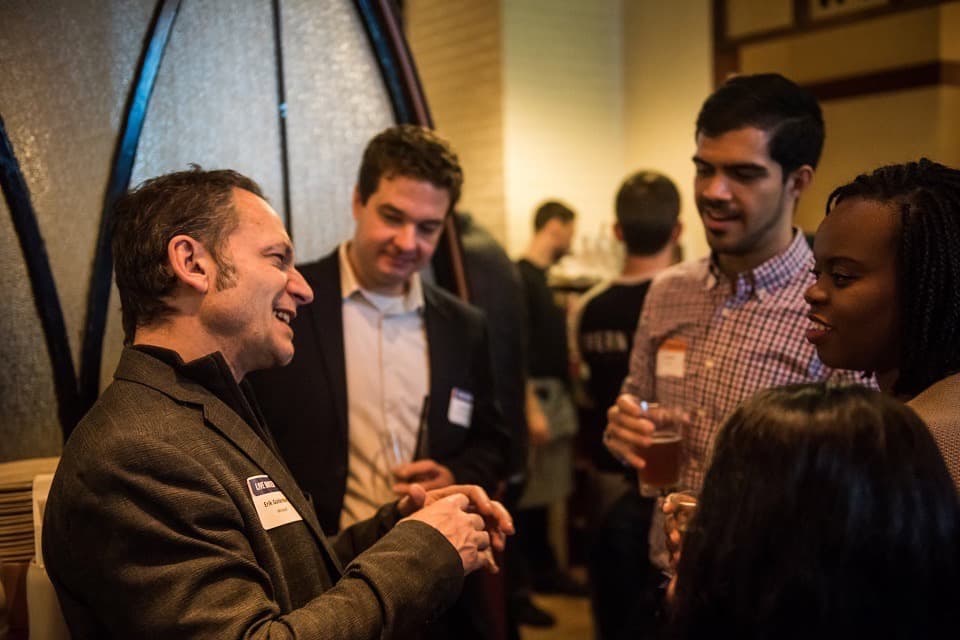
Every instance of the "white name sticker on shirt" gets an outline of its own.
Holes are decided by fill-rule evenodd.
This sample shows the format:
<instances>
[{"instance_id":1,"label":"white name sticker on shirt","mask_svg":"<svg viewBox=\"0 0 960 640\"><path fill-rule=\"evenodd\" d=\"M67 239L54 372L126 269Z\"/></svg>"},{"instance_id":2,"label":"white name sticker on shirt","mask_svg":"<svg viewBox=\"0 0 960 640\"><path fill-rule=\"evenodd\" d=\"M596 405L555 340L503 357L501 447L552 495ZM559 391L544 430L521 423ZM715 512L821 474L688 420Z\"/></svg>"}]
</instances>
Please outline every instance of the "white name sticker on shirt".
<instances>
[{"instance_id":1,"label":"white name sticker on shirt","mask_svg":"<svg viewBox=\"0 0 960 640\"><path fill-rule=\"evenodd\" d=\"M261 523L266 531L283 525L302 520L300 515L272 480L266 475L258 475L247 478L248 487Z\"/></svg>"},{"instance_id":2,"label":"white name sticker on shirt","mask_svg":"<svg viewBox=\"0 0 960 640\"><path fill-rule=\"evenodd\" d=\"M447 417L451 423L456 424L465 428L469 428L471 420L473 407L473 394L467 391L455 387L451 390L451 394Z\"/></svg>"},{"instance_id":3,"label":"white name sticker on shirt","mask_svg":"<svg viewBox=\"0 0 960 640\"><path fill-rule=\"evenodd\" d=\"M687 349L687 345L685 341L677 338L670 338L663 342L657 352L656 361L656 377L683 378L685 374L685 360Z\"/></svg>"}]
</instances>

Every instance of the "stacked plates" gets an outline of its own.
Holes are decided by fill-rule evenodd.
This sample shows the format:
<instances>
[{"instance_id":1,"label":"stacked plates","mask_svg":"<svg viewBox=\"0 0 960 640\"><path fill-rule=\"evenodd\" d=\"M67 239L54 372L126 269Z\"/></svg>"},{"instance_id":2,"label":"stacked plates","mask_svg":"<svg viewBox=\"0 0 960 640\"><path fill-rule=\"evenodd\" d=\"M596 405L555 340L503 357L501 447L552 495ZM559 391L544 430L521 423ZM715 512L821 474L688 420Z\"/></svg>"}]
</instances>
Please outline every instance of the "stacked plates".
<instances>
[{"instance_id":1,"label":"stacked plates","mask_svg":"<svg viewBox=\"0 0 960 640\"><path fill-rule=\"evenodd\" d=\"M32 486L35 475L52 473L56 468L58 457L22 460L0 464L0 562L28 562L34 557L34 524Z\"/></svg>"}]
</instances>

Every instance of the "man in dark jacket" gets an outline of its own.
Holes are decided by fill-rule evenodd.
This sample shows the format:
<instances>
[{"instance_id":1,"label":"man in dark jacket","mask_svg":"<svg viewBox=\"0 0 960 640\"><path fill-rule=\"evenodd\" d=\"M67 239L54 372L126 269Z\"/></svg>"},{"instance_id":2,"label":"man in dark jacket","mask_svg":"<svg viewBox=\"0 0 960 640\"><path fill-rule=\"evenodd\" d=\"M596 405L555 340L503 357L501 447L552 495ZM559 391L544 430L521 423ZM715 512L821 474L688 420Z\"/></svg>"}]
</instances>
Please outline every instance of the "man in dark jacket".
<instances>
[{"instance_id":1,"label":"man in dark jacket","mask_svg":"<svg viewBox=\"0 0 960 640\"><path fill-rule=\"evenodd\" d=\"M73 638L369 638L413 636L455 600L465 574L491 564L490 545L500 546L510 518L477 487L453 487L428 493L419 486L332 541L325 537L312 507L288 469L244 379L249 371L286 364L293 356L292 318L314 295L293 264L293 250L282 224L252 181L234 172L192 170L150 180L117 204L113 249L127 345L112 383L69 438L50 491L43 532L44 558Z\"/></svg>"}]
</instances>

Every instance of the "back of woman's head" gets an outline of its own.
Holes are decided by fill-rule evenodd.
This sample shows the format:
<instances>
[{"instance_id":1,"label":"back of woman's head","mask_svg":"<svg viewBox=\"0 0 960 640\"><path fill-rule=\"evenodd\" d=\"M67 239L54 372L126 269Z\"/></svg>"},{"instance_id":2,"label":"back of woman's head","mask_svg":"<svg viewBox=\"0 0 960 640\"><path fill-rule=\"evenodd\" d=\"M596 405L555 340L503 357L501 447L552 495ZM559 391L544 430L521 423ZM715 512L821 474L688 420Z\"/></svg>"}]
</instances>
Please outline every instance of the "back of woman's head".
<instances>
[{"instance_id":1,"label":"back of woman's head","mask_svg":"<svg viewBox=\"0 0 960 640\"><path fill-rule=\"evenodd\" d=\"M910 409L875 391L859 387L829 387L818 383L763 391L742 405L722 427L692 529L687 532L678 572L676 619L680 637L798 638L803 637L924 637L956 617L957 594L960 588L960 507L950 478L926 427Z\"/></svg>"},{"instance_id":2,"label":"back of woman's head","mask_svg":"<svg viewBox=\"0 0 960 640\"><path fill-rule=\"evenodd\" d=\"M960 371L960 250L960 171L922 158L916 162L885 166L859 176L853 181L834 190L827 201L827 214L842 200L857 198L893 205L898 212L901 228L897 259L901 325L899 375L893 390L897 395L913 396L946 376Z\"/></svg>"}]
</instances>

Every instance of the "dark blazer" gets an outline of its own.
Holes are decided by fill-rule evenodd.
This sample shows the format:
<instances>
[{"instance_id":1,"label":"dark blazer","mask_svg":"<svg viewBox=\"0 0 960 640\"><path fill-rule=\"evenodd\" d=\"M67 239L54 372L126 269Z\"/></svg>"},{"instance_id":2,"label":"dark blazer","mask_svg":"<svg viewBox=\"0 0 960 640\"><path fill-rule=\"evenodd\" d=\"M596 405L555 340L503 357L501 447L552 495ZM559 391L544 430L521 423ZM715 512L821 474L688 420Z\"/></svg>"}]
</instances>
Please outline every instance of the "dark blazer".
<instances>
[{"instance_id":1,"label":"dark blazer","mask_svg":"<svg viewBox=\"0 0 960 640\"><path fill-rule=\"evenodd\" d=\"M328 542L306 497L300 491L286 466L235 412L200 385L178 376L173 368L144 352L128 349L123 353L113 382L69 438L52 485L46 509L43 533L44 558L73 638L357 638L406 637L452 603L463 581L460 558L439 532L419 522L403 522L387 532L399 518L394 504L383 508L376 518L347 529L338 539ZM261 523L246 479L266 473L303 519L266 530Z\"/></svg>"},{"instance_id":2,"label":"dark blazer","mask_svg":"<svg viewBox=\"0 0 960 640\"><path fill-rule=\"evenodd\" d=\"M314 291L314 302L300 309L293 323L295 350L293 361L287 366L250 375L260 406L284 456L301 487L312 494L321 524L326 532L337 532L346 486L348 459L348 412L339 263L336 251L319 261L298 268ZM506 475L511 437L494 396L487 326L481 311L424 282L424 316L429 354L430 376L430 402L427 433L428 456L451 469L458 483L478 484L491 493ZM470 428L452 424L446 416L453 387L471 392L475 400Z\"/></svg>"}]
</instances>

